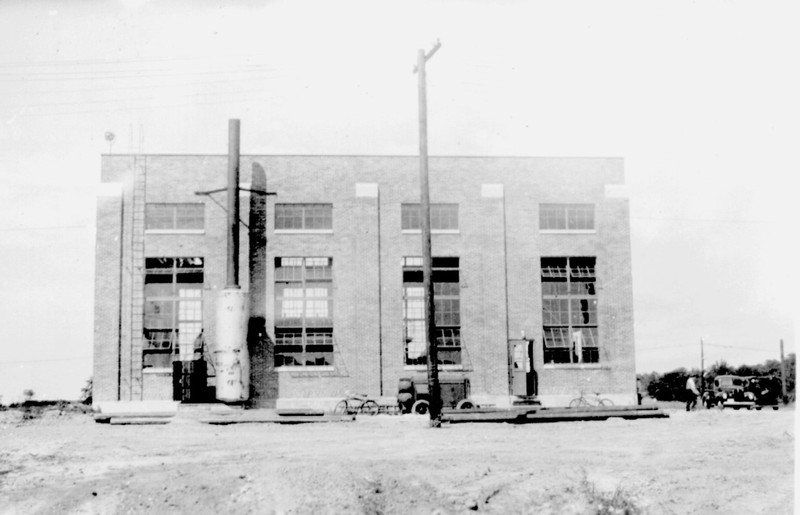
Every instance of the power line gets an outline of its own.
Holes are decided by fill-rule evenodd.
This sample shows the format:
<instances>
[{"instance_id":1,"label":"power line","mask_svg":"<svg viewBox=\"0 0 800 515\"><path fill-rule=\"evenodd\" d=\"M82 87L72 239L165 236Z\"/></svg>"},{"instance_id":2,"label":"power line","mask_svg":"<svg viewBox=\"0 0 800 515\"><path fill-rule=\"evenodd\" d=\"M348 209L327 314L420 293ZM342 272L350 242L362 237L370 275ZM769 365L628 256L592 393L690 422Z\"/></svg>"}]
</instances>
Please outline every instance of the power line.
<instances>
[{"instance_id":1,"label":"power line","mask_svg":"<svg viewBox=\"0 0 800 515\"><path fill-rule=\"evenodd\" d=\"M713 219L691 218L672 218L652 217L630 216L631 220L650 220L674 222L695 222L718 223L730 223L753 224L773 224L778 222L774 220L762 220L730 219Z\"/></svg>"},{"instance_id":2,"label":"power line","mask_svg":"<svg viewBox=\"0 0 800 515\"><path fill-rule=\"evenodd\" d=\"M40 359L28 360L6 361L0 361L0 364L17 364L30 363L53 362L72 361L76 361L87 360L92 359L92 356L79 356L81 357L63 358Z\"/></svg>"},{"instance_id":3,"label":"power line","mask_svg":"<svg viewBox=\"0 0 800 515\"><path fill-rule=\"evenodd\" d=\"M0 227L0 231L4 232L19 231L51 230L72 229L76 229L93 228L95 225L84 224L86 225L73 225L51 226L20 227Z\"/></svg>"}]
</instances>

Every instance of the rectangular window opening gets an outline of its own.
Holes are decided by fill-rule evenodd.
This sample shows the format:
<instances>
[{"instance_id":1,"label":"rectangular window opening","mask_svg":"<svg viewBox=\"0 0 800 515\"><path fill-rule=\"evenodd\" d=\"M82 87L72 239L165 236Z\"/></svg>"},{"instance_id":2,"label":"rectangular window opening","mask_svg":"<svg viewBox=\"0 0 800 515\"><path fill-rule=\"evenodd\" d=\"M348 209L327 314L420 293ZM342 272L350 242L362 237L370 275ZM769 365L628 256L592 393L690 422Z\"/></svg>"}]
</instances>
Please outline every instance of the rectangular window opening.
<instances>
[{"instance_id":1,"label":"rectangular window opening","mask_svg":"<svg viewBox=\"0 0 800 515\"><path fill-rule=\"evenodd\" d=\"M459 215L458 204L454 203L439 203L437 204L430 204L430 222L432 231L459 231ZM401 230L421 230L421 208L420 204L413 204L407 203L401 205Z\"/></svg>"},{"instance_id":2,"label":"rectangular window opening","mask_svg":"<svg viewBox=\"0 0 800 515\"><path fill-rule=\"evenodd\" d=\"M539 220L540 230L565 231L591 231L595 229L595 206L592 204L539 204Z\"/></svg>"},{"instance_id":3,"label":"rectangular window opening","mask_svg":"<svg viewBox=\"0 0 800 515\"><path fill-rule=\"evenodd\" d=\"M173 361L191 361L200 358L202 352L203 312L203 257L189 258L146 258L145 263L144 293L143 348L143 368L170 368Z\"/></svg>"},{"instance_id":4,"label":"rectangular window opening","mask_svg":"<svg viewBox=\"0 0 800 515\"><path fill-rule=\"evenodd\" d=\"M332 366L334 349L333 330L332 261L330 257L277 257L275 261L275 367Z\"/></svg>"},{"instance_id":5,"label":"rectangular window opening","mask_svg":"<svg viewBox=\"0 0 800 515\"><path fill-rule=\"evenodd\" d=\"M332 230L332 204L325 204L298 203L294 204L275 204L275 230L318 231L327 231Z\"/></svg>"},{"instance_id":6,"label":"rectangular window opening","mask_svg":"<svg viewBox=\"0 0 800 515\"><path fill-rule=\"evenodd\" d=\"M145 229L149 231L202 231L204 228L204 211L205 205L202 203L147 203L145 210Z\"/></svg>"},{"instance_id":7,"label":"rectangular window opening","mask_svg":"<svg viewBox=\"0 0 800 515\"><path fill-rule=\"evenodd\" d=\"M432 276L434 292L434 312L436 337L437 363L444 365L462 365L462 352L460 314L460 286L459 257L433 257L432 262ZM422 260L417 257L405 257L403 261L403 282L404 300L403 304L405 351L405 365L427 365L427 342L425 326Z\"/></svg>"},{"instance_id":8,"label":"rectangular window opening","mask_svg":"<svg viewBox=\"0 0 800 515\"><path fill-rule=\"evenodd\" d=\"M597 363L599 359L598 326L597 310L595 257L542 257L541 262L543 342L544 363L564 364Z\"/></svg>"}]
</instances>

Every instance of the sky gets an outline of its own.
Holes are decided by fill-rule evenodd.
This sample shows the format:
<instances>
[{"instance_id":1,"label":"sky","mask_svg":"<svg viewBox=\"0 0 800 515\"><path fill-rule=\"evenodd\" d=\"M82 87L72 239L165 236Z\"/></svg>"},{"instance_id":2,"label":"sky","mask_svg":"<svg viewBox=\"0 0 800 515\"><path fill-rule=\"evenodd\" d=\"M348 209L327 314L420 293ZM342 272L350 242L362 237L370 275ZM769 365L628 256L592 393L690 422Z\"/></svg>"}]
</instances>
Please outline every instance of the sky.
<instances>
[{"instance_id":1,"label":"sky","mask_svg":"<svg viewBox=\"0 0 800 515\"><path fill-rule=\"evenodd\" d=\"M701 339L706 363L751 364L779 358L782 339L787 353L794 352L797 318L796 207L800 119L797 8L791 1L603 1L530 2L510 1L242 1L233 7L210 1L0 1L0 403L17 401L28 388L39 398L76 398L92 371L95 209L102 153L226 154L228 118L241 119L241 151L245 154L414 154L418 153L416 55L440 39L442 47L427 65L430 155L606 156L624 158L631 219L636 363L637 373L699 367Z\"/></svg>"}]
</instances>

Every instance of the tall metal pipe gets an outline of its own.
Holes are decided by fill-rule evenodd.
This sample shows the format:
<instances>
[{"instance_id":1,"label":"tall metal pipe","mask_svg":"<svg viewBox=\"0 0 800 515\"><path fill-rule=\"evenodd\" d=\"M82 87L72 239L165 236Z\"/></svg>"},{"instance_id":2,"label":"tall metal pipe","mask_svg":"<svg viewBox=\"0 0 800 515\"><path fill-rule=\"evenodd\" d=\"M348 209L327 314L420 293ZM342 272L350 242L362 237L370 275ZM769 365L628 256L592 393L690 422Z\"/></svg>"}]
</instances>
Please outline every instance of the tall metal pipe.
<instances>
[{"instance_id":1,"label":"tall metal pipe","mask_svg":"<svg viewBox=\"0 0 800 515\"><path fill-rule=\"evenodd\" d=\"M236 119L229 119L228 167L227 198L227 219L229 228L227 242L227 288L239 288L239 216L240 210L239 187L240 134L240 121Z\"/></svg>"}]
</instances>

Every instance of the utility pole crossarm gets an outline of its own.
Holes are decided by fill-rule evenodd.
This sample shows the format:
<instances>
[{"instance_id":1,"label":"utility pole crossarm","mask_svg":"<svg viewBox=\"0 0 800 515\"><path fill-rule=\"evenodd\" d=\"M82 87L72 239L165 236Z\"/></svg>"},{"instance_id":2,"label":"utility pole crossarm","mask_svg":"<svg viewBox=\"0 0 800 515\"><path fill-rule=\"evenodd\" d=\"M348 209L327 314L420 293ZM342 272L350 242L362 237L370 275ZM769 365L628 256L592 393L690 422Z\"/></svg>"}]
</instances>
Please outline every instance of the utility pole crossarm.
<instances>
[{"instance_id":1,"label":"utility pole crossarm","mask_svg":"<svg viewBox=\"0 0 800 515\"><path fill-rule=\"evenodd\" d=\"M440 40L439 42L438 38L432 49L423 55L424 59L422 64L427 61L431 59L441 46ZM419 70L419 64L413 66L413 73L417 73Z\"/></svg>"}]
</instances>

